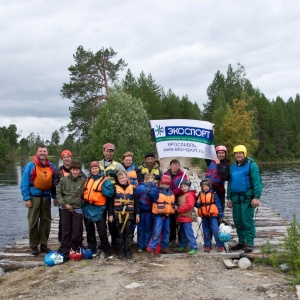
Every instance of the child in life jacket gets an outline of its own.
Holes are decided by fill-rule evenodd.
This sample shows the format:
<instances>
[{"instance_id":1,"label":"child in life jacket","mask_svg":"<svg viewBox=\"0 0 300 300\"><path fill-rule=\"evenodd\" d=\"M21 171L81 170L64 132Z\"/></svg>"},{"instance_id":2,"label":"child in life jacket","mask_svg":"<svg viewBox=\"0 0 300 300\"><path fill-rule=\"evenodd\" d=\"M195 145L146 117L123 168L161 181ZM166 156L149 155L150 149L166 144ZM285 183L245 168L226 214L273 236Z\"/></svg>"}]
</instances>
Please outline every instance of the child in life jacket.
<instances>
[{"instance_id":1,"label":"child in life jacket","mask_svg":"<svg viewBox=\"0 0 300 300\"><path fill-rule=\"evenodd\" d=\"M82 245L83 227L82 203L84 190L84 186L86 179L82 176L81 169L81 163L77 161L72 161L70 165L70 174L62 178L61 179L56 188L57 198L61 210L62 226L62 243L64 258L65 261L69 260L69 254L71 249L75 251Z\"/></svg>"},{"instance_id":2,"label":"child in life jacket","mask_svg":"<svg viewBox=\"0 0 300 300\"><path fill-rule=\"evenodd\" d=\"M222 223L223 213L222 206L217 194L211 189L211 183L210 179L206 179L202 180L200 184L201 190L197 197L195 205L198 209L198 216L202 218L202 226L204 238L204 251L209 253L212 248L212 242L211 238L213 236L216 242L218 252L222 252L224 247L224 243L219 240L218 235L218 221Z\"/></svg>"},{"instance_id":3,"label":"child in life jacket","mask_svg":"<svg viewBox=\"0 0 300 300\"><path fill-rule=\"evenodd\" d=\"M144 178L144 182L140 183L136 189L139 201L140 213L140 221L137 226L137 234L138 252L142 253L147 247L150 241L151 237L152 213L152 202L147 192L152 189L156 187L154 179L155 179L154 174L145 174Z\"/></svg>"},{"instance_id":4,"label":"child in life jacket","mask_svg":"<svg viewBox=\"0 0 300 300\"><path fill-rule=\"evenodd\" d=\"M116 245L119 259L124 259L125 256L128 259L132 259L131 244L132 236L132 232L131 228L134 218L137 224L140 220L140 211L138 199L134 186L129 183L127 172L124 170L119 170L116 174L116 183L114 186L115 192L113 205L109 207L108 212L109 218L109 222L114 222L117 229Z\"/></svg>"},{"instance_id":5,"label":"child in life jacket","mask_svg":"<svg viewBox=\"0 0 300 300\"><path fill-rule=\"evenodd\" d=\"M179 245L178 251L181 252L185 251L188 245L190 250L188 253L189 255L193 255L198 253L198 246L192 227L192 220L193 222L192 214L194 210L196 195L195 190L189 190L192 183L188 180L183 180L180 185L182 193L178 198L178 204L177 213L178 211L177 221L180 226L179 230L179 234L181 238Z\"/></svg>"},{"instance_id":6,"label":"child in life jacket","mask_svg":"<svg viewBox=\"0 0 300 300\"><path fill-rule=\"evenodd\" d=\"M159 187L148 192L150 198L153 202L152 208L152 212L154 215L154 222L153 226L152 239L150 242L150 257L153 258L155 254L155 250L160 242L161 248L160 253L169 254L173 253L169 248L170 224L170 220L169 215L175 213L174 205L175 201L175 197L170 187L171 183L171 177L168 175L163 175L161 179Z\"/></svg>"},{"instance_id":7,"label":"child in life jacket","mask_svg":"<svg viewBox=\"0 0 300 300\"><path fill-rule=\"evenodd\" d=\"M113 200L111 199L114 195L114 188L109 179L103 175L105 174L100 169L99 163L96 161L90 162L90 173L88 178L85 184L84 199L85 200L83 206L84 222L87 234L87 241L88 245L93 252L94 257L97 252L97 246L95 230L95 224L98 233L101 244L101 248L103 251L106 259L110 256L110 245L108 240L106 222L106 217L108 202Z\"/></svg>"}]
</instances>

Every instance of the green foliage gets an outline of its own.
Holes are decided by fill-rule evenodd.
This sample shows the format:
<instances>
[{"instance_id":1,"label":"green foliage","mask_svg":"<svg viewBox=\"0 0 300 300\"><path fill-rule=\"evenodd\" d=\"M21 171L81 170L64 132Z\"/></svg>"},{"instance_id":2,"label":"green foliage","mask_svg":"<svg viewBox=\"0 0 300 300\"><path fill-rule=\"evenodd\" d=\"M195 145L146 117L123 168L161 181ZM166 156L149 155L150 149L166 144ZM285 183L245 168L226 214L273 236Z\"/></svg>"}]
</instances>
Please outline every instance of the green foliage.
<instances>
[{"instance_id":1,"label":"green foliage","mask_svg":"<svg viewBox=\"0 0 300 300\"><path fill-rule=\"evenodd\" d=\"M252 100L248 98L240 100L236 99L234 100L231 108L228 104L226 110L226 114L223 119L223 123L219 126L215 128L215 131L219 131L222 132L222 141L229 149L233 149L235 145L241 144L246 146L248 154L256 152L258 145L258 140L254 137L253 133L254 123L254 111L248 110L248 103ZM232 150L228 152L232 157Z\"/></svg>"},{"instance_id":2,"label":"green foliage","mask_svg":"<svg viewBox=\"0 0 300 300\"><path fill-rule=\"evenodd\" d=\"M73 105L70 109L71 115L71 121L68 125L69 130L86 139L93 124L98 114L100 107L105 99L109 97L108 80L115 81L118 77L118 72L126 66L125 60L120 59L115 63L111 62L117 54L112 48L106 49L103 48L95 53L89 50L85 50L82 46L79 46L74 56L75 65L70 66L68 70L70 71L70 83L64 83L61 92L61 96L71 100Z\"/></svg>"},{"instance_id":3,"label":"green foliage","mask_svg":"<svg viewBox=\"0 0 300 300\"><path fill-rule=\"evenodd\" d=\"M102 151L102 145L108 142L114 143L116 147L114 155L114 159L118 161L126 151L132 151L135 155L134 159L136 162L143 161L144 154L154 149L154 145L151 141L150 126L149 119L141 101L132 97L119 89L118 89L112 92L107 102L102 107L99 113L90 135L90 143L85 147L83 152L84 156L84 161L100 160L103 156Z\"/></svg>"}]
</instances>

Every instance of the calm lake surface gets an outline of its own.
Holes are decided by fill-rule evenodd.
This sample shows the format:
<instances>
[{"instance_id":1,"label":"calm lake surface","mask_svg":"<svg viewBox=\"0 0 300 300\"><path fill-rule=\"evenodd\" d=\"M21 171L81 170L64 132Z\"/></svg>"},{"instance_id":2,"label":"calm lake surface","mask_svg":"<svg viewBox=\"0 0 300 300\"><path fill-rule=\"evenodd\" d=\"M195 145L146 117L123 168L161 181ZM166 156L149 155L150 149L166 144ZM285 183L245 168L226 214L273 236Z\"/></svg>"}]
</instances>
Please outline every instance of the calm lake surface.
<instances>
[{"instance_id":1,"label":"calm lake surface","mask_svg":"<svg viewBox=\"0 0 300 300\"><path fill-rule=\"evenodd\" d=\"M6 245L13 244L16 239L20 239L28 232L27 223L27 210L24 205L20 191L21 171L25 163L16 162L0 166L0 218L1 222L0 231L0 249ZM299 178L300 170L300 164L296 165L285 165L265 166L261 167L261 171L264 189L261 201L278 212L285 219L291 221L293 214L296 214L298 222L300 223L300 182ZM52 217L54 218L58 211L58 207L52 207ZM57 166L62 162L50 160Z\"/></svg>"}]
</instances>

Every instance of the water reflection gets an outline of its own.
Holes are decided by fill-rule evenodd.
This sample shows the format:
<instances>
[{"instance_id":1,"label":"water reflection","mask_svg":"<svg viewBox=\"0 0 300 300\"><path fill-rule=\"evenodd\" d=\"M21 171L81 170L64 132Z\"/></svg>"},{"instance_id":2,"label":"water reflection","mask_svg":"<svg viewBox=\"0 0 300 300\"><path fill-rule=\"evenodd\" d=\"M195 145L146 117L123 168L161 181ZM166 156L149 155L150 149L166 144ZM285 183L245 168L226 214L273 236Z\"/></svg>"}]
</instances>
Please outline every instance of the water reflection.
<instances>
[{"instance_id":1,"label":"water reflection","mask_svg":"<svg viewBox=\"0 0 300 300\"><path fill-rule=\"evenodd\" d=\"M267 206L272 208L279 212L282 217L287 220L291 221L293 214L297 214L296 215L298 222L300 222L300 207L299 203L300 199L300 183L299 181L300 165L295 164L287 165L263 166L262 171L261 170L264 189L261 199Z\"/></svg>"}]
</instances>

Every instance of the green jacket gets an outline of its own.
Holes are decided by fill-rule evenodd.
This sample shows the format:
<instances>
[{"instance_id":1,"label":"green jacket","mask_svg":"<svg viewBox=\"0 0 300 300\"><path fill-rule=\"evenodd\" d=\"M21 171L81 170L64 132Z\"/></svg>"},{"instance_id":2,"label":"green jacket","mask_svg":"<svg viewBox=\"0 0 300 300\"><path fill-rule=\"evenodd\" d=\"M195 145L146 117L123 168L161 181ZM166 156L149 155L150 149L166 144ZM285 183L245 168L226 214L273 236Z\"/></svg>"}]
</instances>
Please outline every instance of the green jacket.
<instances>
[{"instance_id":1,"label":"green jacket","mask_svg":"<svg viewBox=\"0 0 300 300\"><path fill-rule=\"evenodd\" d=\"M228 182L227 193L227 199L234 201L232 202L239 201L248 201L254 199L260 199L263 189L261 177L258 166L252 158L246 158L244 164L238 167L236 162L230 168L230 178ZM243 185L250 186L245 192L236 193L232 191L233 186L237 186L240 184L241 188ZM245 172L238 172L243 169Z\"/></svg>"},{"instance_id":2,"label":"green jacket","mask_svg":"<svg viewBox=\"0 0 300 300\"><path fill-rule=\"evenodd\" d=\"M62 177L60 181L56 187L56 189L58 204L63 208L65 208L66 204L67 204L71 205L74 209L82 207L82 203L84 190L84 186L86 179L84 178L80 175L76 178L72 176L72 174L67 175L69 176Z\"/></svg>"}]
</instances>

